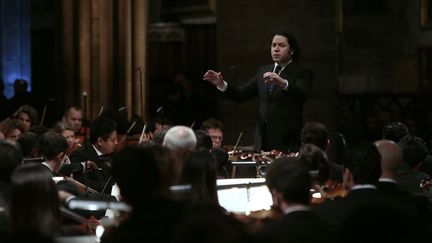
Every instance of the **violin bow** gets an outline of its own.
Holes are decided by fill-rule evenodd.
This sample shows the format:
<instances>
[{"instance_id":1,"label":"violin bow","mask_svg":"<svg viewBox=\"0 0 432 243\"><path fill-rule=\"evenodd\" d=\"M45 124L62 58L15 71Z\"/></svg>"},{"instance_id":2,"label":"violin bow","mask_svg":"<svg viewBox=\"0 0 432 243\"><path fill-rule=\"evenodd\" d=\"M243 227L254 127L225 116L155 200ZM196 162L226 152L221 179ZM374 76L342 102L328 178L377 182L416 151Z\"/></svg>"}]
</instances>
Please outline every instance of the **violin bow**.
<instances>
[{"instance_id":1,"label":"violin bow","mask_svg":"<svg viewBox=\"0 0 432 243\"><path fill-rule=\"evenodd\" d=\"M192 130L195 125L196 121L193 121L191 125L190 126L190 127Z\"/></svg>"},{"instance_id":2,"label":"violin bow","mask_svg":"<svg viewBox=\"0 0 432 243\"><path fill-rule=\"evenodd\" d=\"M44 122L45 117L47 108L47 105L45 105L43 109L42 116L40 121L40 125L42 126Z\"/></svg>"},{"instance_id":3,"label":"violin bow","mask_svg":"<svg viewBox=\"0 0 432 243\"><path fill-rule=\"evenodd\" d=\"M102 114L104 109L104 106L101 106L98 116L99 118Z\"/></svg>"},{"instance_id":4,"label":"violin bow","mask_svg":"<svg viewBox=\"0 0 432 243\"><path fill-rule=\"evenodd\" d=\"M130 132L134 127L136 125L136 121L134 121L128 129L125 135L118 144L122 144L127 137Z\"/></svg>"},{"instance_id":5,"label":"violin bow","mask_svg":"<svg viewBox=\"0 0 432 243\"><path fill-rule=\"evenodd\" d=\"M233 149L233 156L235 154L239 143L243 133L244 132L240 132L239 137L238 137L235 145Z\"/></svg>"},{"instance_id":6,"label":"violin bow","mask_svg":"<svg viewBox=\"0 0 432 243\"><path fill-rule=\"evenodd\" d=\"M139 141L138 145L139 144L141 144L143 139L144 134L146 129L147 124L144 124L141 134Z\"/></svg>"}]
</instances>

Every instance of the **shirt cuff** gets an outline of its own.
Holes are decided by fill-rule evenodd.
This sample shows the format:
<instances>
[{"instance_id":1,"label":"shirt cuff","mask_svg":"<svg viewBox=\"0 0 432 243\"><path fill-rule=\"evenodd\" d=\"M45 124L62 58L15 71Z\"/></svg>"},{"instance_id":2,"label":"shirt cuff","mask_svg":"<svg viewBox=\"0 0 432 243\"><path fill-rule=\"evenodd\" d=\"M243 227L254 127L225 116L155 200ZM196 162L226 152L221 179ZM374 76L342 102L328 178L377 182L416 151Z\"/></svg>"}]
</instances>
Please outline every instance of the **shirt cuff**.
<instances>
[{"instance_id":1,"label":"shirt cuff","mask_svg":"<svg viewBox=\"0 0 432 243\"><path fill-rule=\"evenodd\" d=\"M287 91L289 86L289 82L285 79L283 80L285 84L282 86L282 89L285 91Z\"/></svg>"},{"instance_id":2,"label":"shirt cuff","mask_svg":"<svg viewBox=\"0 0 432 243\"><path fill-rule=\"evenodd\" d=\"M223 92L227 89L227 85L228 85L226 81L222 81L225 83L223 83L223 87L219 88L221 87L217 87L217 89L221 91L222 92Z\"/></svg>"}]
</instances>

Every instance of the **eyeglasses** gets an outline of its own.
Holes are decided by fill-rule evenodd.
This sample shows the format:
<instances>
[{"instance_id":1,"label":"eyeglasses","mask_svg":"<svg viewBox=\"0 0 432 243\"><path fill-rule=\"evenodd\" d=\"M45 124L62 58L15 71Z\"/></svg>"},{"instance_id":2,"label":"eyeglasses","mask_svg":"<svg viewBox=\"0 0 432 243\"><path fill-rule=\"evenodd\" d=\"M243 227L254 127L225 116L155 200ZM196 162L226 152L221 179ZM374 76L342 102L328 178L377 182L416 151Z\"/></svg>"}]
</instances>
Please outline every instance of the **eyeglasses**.
<instances>
[{"instance_id":1,"label":"eyeglasses","mask_svg":"<svg viewBox=\"0 0 432 243\"><path fill-rule=\"evenodd\" d=\"M211 139L214 140L218 140L222 141L223 137L224 136L211 136Z\"/></svg>"}]
</instances>

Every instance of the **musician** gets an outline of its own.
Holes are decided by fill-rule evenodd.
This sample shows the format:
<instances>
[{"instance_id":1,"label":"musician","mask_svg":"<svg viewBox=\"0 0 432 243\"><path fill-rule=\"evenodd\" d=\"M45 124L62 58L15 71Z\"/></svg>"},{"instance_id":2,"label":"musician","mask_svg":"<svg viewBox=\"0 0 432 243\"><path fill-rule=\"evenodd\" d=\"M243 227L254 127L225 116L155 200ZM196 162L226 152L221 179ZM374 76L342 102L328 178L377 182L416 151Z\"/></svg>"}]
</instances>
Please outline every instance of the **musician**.
<instances>
[{"instance_id":1,"label":"musician","mask_svg":"<svg viewBox=\"0 0 432 243\"><path fill-rule=\"evenodd\" d=\"M299 46L296 39L293 34L284 31L275 34L273 37L270 50L274 63L260 68L254 78L240 87L235 87L224 81L222 73L211 70L207 71L203 78L213 84L222 92L224 96L235 101L240 102L248 100L258 95L260 99L259 115L255 132L255 149L258 151L276 149L282 151L297 151L299 147L299 132L302 126L303 120L303 105L308 95L310 88L313 75L311 70L304 68L298 61L300 54Z\"/></svg>"},{"instance_id":2,"label":"musician","mask_svg":"<svg viewBox=\"0 0 432 243\"><path fill-rule=\"evenodd\" d=\"M218 174L219 176L228 177L227 173L228 161L228 155L226 151L222 149L223 133L223 126L222 122L218 120L213 118L209 118L202 123L201 129L207 132L211 139L212 143L212 148L211 152L214 156L217 162Z\"/></svg>"},{"instance_id":3,"label":"musician","mask_svg":"<svg viewBox=\"0 0 432 243\"><path fill-rule=\"evenodd\" d=\"M349 153L346 166L343 177L344 184L349 191L346 197L339 199L340 200L327 201L314 208L314 211L324 220L329 223L338 227L342 226L348 215L354 212L358 207L370 207L386 205L396 207L396 205L392 205L389 201L385 199L384 195L377 190L377 185L381 172L380 155L375 145L367 143L357 146L356 150Z\"/></svg>"},{"instance_id":4,"label":"musician","mask_svg":"<svg viewBox=\"0 0 432 243\"><path fill-rule=\"evenodd\" d=\"M62 118L62 121L67 123L71 126L77 136L80 132L82 127L82 118L83 116L81 108L73 105L66 108L64 114Z\"/></svg>"},{"instance_id":5,"label":"musician","mask_svg":"<svg viewBox=\"0 0 432 243\"><path fill-rule=\"evenodd\" d=\"M22 127L19 125L17 120L15 119L9 119L5 120L0 123L0 132L2 132L5 140L9 141L14 144L17 144L17 142L19 138L23 131Z\"/></svg>"},{"instance_id":6,"label":"musician","mask_svg":"<svg viewBox=\"0 0 432 243\"><path fill-rule=\"evenodd\" d=\"M58 122L53 128L53 131L58 134L62 135L66 140L69 146L68 153L69 154L81 146L81 145L76 142L74 129L68 123L61 121L62 122Z\"/></svg>"},{"instance_id":7,"label":"musician","mask_svg":"<svg viewBox=\"0 0 432 243\"><path fill-rule=\"evenodd\" d=\"M115 121L103 116L95 119L91 125L90 136L89 140L86 140L82 146L70 155L71 164L81 164L82 162L91 161L95 163L99 167L95 170L73 172L74 178L84 184L100 192L101 192L105 189L104 193L108 192L107 188L111 188L113 182L110 178L111 174L109 161L104 161L104 157L108 156L113 153L117 145L117 127Z\"/></svg>"},{"instance_id":8,"label":"musician","mask_svg":"<svg viewBox=\"0 0 432 243\"><path fill-rule=\"evenodd\" d=\"M212 118L210 118L202 122L201 129L207 132L211 138L212 140L212 148L215 149L221 149L222 145L223 137L223 124L219 120Z\"/></svg>"},{"instance_id":9,"label":"musician","mask_svg":"<svg viewBox=\"0 0 432 243\"><path fill-rule=\"evenodd\" d=\"M25 132L29 131L31 127L38 124L39 122L39 117L38 113L35 108L32 107L28 105L23 105L17 109L13 115L13 116L17 121L20 127L22 128L23 132Z\"/></svg>"},{"instance_id":10,"label":"musician","mask_svg":"<svg viewBox=\"0 0 432 243\"><path fill-rule=\"evenodd\" d=\"M36 146L37 154L45 159L41 164L51 172L51 176L57 176L64 162L67 157L66 152L68 148L68 144L65 138L60 135L53 132L47 132L41 136ZM77 187L66 181L62 181L57 184L59 191L64 191L70 193L66 197L74 195L78 195L79 191ZM66 200L66 198L61 199Z\"/></svg>"},{"instance_id":11,"label":"musician","mask_svg":"<svg viewBox=\"0 0 432 243\"><path fill-rule=\"evenodd\" d=\"M313 214L308 206L310 199L311 180L307 166L302 162L294 158L284 158L275 160L267 169L266 178L266 183L272 195L273 201L273 205L283 212L284 216L280 219L271 223L264 228L263 233L267 242L332 242L334 235L332 227L325 223L315 215Z\"/></svg>"}]
</instances>

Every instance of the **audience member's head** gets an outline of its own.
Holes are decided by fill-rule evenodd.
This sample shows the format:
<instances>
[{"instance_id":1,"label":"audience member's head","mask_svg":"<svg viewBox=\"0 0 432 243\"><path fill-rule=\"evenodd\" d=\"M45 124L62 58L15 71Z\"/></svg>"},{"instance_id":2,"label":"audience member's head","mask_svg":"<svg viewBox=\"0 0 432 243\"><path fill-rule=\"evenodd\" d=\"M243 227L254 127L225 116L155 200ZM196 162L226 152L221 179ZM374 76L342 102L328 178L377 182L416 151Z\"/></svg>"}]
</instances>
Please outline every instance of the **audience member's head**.
<instances>
[{"instance_id":1,"label":"audience member's head","mask_svg":"<svg viewBox=\"0 0 432 243\"><path fill-rule=\"evenodd\" d=\"M13 171L16 167L22 163L22 154L20 150L14 145L6 141L0 141L0 181L9 184L11 175Z\"/></svg>"},{"instance_id":2,"label":"audience member's head","mask_svg":"<svg viewBox=\"0 0 432 243\"><path fill-rule=\"evenodd\" d=\"M13 86L14 90L14 95L16 96L21 95L27 93L28 84L26 80L22 79L15 79Z\"/></svg>"},{"instance_id":3,"label":"audience member's head","mask_svg":"<svg viewBox=\"0 0 432 243\"><path fill-rule=\"evenodd\" d=\"M327 129L323 124L316 122L309 122L311 123L306 123L303 127L301 131L301 140L302 144L313 144L317 146L324 151L328 150L327 149L328 143L328 133Z\"/></svg>"},{"instance_id":4,"label":"audience member's head","mask_svg":"<svg viewBox=\"0 0 432 243\"><path fill-rule=\"evenodd\" d=\"M310 175L313 180L318 182L322 184L328 180L330 174L328 162L326 154L318 147L312 144L303 144L299 152L299 157L300 161L304 162L308 167Z\"/></svg>"},{"instance_id":5,"label":"audience member's head","mask_svg":"<svg viewBox=\"0 0 432 243\"><path fill-rule=\"evenodd\" d=\"M112 176L117 183L120 189L122 198L133 207L141 207L145 206L145 203L159 196L161 192L161 179L157 162L157 158L152 150L152 146L146 146L132 145L126 147L114 155L112 167Z\"/></svg>"},{"instance_id":6,"label":"audience member's head","mask_svg":"<svg viewBox=\"0 0 432 243\"><path fill-rule=\"evenodd\" d=\"M18 143L21 149L23 156L27 158L34 157L36 152L36 145L38 141L39 137L40 136L36 134L31 132L26 132L22 134L21 135L18 140Z\"/></svg>"},{"instance_id":7,"label":"audience member's head","mask_svg":"<svg viewBox=\"0 0 432 243\"><path fill-rule=\"evenodd\" d=\"M92 122L91 126L90 137L90 141L98 150L104 154L112 153L117 145L117 128L116 124L113 120L103 116L97 118Z\"/></svg>"},{"instance_id":8,"label":"audience member's head","mask_svg":"<svg viewBox=\"0 0 432 243\"><path fill-rule=\"evenodd\" d=\"M398 168L402 162L403 161L403 157L402 152L399 146L394 142L390 140L379 140L374 143L376 146L381 156L381 166L382 172L381 177L384 178L389 178L394 179L396 175Z\"/></svg>"},{"instance_id":9,"label":"audience member's head","mask_svg":"<svg viewBox=\"0 0 432 243\"><path fill-rule=\"evenodd\" d=\"M349 153L344 174L344 183L349 187L359 184L376 184L381 174L381 157L376 146L373 144L366 143L368 144L361 144Z\"/></svg>"},{"instance_id":10,"label":"audience member's head","mask_svg":"<svg viewBox=\"0 0 432 243\"><path fill-rule=\"evenodd\" d=\"M183 161L188 153L194 149L195 149L197 141L194 133L192 129L188 127L184 126L174 126L168 130L164 137L162 145L170 149L171 153L172 153L175 160L175 165L177 177L180 175L181 170Z\"/></svg>"},{"instance_id":11,"label":"audience member's head","mask_svg":"<svg viewBox=\"0 0 432 243\"><path fill-rule=\"evenodd\" d=\"M70 106L65 109L62 119L62 121L67 123L71 126L75 133L79 133L82 126L82 122L83 116L81 108L80 108L76 106Z\"/></svg>"},{"instance_id":12,"label":"audience member's head","mask_svg":"<svg viewBox=\"0 0 432 243\"><path fill-rule=\"evenodd\" d=\"M43 167L36 164L29 163L19 166L13 173L11 179L11 213L10 218L12 231L19 233L38 233L52 238L57 232L59 225L59 205L58 192L51 173Z\"/></svg>"},{"instance_id":13,"label":"audience member's head","mask_svg":"<svg viewBox=\"0 0 432 243\"><path fill-rule=\"evenodd\" d=\"M213 149L220 149L222 145L223 137L223 126L222 122L213 118L210 118L202 122L201 129L207 132L211 138L213 146Z\"/></svg>"},{"instance_id":14,"label":"audience member's head","mask_svg":"<svg viewBox=\"0 0 432 243\"><path fill-rule=\"evenodd\" d=\"M382 131L382 135L383 139L395 141L393 142L397 143L404 137L409 134L408 128L407 127L404 123L400 122L392 122L392 123L385 125Z\"/></svg>"},{"instance_id":15,"label":"audience member's head","mask_svg":"<svg viewBox=\"0 0 432 243\"><path fill-rule=\"evenodd\" d=\"M307 166L296 158L290 158L283 158L277 159L266 169L266 183L273 196L273 203L282 209L287 204L298 204L307 205L310 200L310 196L311 180Z\"/></svg>"},{"instance_id":16,"label":"audience member's head","mask_svg":"<svg viewBox=\"0 0 432 243\"><path fill-rule=\"evenodd\" d=\"M175 126L171 128L170 128L165 135L163 142L163 145L174 151L183 151L185 150L190 151L194 149L195 149L197 141L196 137L192 129L188 127L184 126Z\"/></svg>"},{"instance_id":17,"label":"audience member's head","mask_svg":"<svg viewBox=\"0 0 432 243\"><path fill-rule=\"evenodd\" d=\"M346 143L345 136L341 133L329 133L329 142L328 147L326 153L329 161L331 161L341 165L345 164L344 163L345 158L346 154Z\"/></svg>"},{"instance_id":18,"label":"audience member's head","mask_svg":"<svg viewBox=\"0 0 432 243\"><path fill-rule=\"evenodd\" d=\"M144 147L146 147L147 151L153 155L156 159L157 165L159 169L159 173L161 178L161 190L165 193L169 193L169 187L173 185L175 182L177 174L176 173L174 160L171 153L169 149L159 144L152 143L150 144L145 144Z\"/></svg>"},{"instance_id":19,"label":"audience member's head","mask_svg":"<svg viewBox=\"0 0 432 243\"><path fill-rule=\"evenodd\" d=\"M202 209L198 212L189 214L187 218L177 227L176 233L173 239L173 243L214 243L218 242L231 243L241 243L254 242L247 232L245 225L231 216L221 213L219 209L214 207L209 207L206 209Z\"/></svg>"},{"instance_id":20,"label":"audience member's head","mask_svg":"<svg viewBox=\"0 0 432 243\"><path fill-rule=\"evenodd\" d=\"M404 162L405 162L412 168L416 168L421 165L421 164L425 158L428 152L426 143L419 137L408 135L404 137L399 141L399 145L402 151L403 157Z\"/></svg>"},{"instance_id":21,"label":"audience member's head","mask_svg":"<svg viewBox=\"0 0 432 243\"><path fill-rule=\"evenodd\" d=\"M184 161L180 177L180 184L188 184L192 186L190 197L191 202L197 203L202 202L206 203L210 203L218 205L218 202L216 186L216 178L217 172L216 163L212 155L208 149L202 149L193 151L188 154Z\"/></svg>"}]
</instances>

